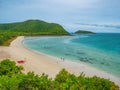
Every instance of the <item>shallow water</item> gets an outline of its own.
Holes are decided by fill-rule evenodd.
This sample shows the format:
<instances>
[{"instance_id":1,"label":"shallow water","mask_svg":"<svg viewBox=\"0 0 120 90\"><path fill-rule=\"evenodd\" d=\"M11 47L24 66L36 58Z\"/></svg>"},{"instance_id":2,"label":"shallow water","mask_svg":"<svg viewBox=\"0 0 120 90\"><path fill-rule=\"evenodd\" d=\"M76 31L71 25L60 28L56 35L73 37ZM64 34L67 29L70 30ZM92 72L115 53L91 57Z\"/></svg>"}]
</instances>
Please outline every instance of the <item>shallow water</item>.
<instances>
[{"instance_id":1,"label":"shallow water","mask_svg":"<svg viewBox=\"0 0 120 90\"><path fill-rule=\"evenodd\" d=\"M61 58L61 57L67 59L68 59L79 62L79 61L91 65L95 67L103 70L110 73L120 76L120 34L108 34L102 33L100 34L84 35L66 36L54 36L36 37L28 37L24 39L23 44L27 47L34 50L38 51L54 56Z\"/></svg>"}]
</instances>

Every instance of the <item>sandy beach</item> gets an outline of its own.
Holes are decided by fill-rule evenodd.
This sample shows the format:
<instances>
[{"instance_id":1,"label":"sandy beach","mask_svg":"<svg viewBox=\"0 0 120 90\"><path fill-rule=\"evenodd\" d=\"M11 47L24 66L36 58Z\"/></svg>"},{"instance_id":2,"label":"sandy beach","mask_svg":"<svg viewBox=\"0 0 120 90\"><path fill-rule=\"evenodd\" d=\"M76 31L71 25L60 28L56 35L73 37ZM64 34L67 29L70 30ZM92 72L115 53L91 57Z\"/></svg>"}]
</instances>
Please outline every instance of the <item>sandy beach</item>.
<instances>
[{"instance_id":1,"label":"sandy beach","mask_svg":"<svg viewBox=\"0 0 120 90\"><path fill-rule=\"evenodd\" d=\"M95 68L85 64L77 62L75 62L68 60L64 60L64 61L59 58L58 58L41 53L38 53L33 51L26 48L22 45L22 41L24 38L24 36L19 36L18 38L13 41L9 47L0 46L0 60L4 59L5 58L9 58L15 61L16 63L19 60L24 60L25 62L24 64L20 64L24 67L24 72L26 73L30 71L34 71L36 74L40 74L45 73L49 75L49 77L55 77L55 76L62 68L66 68L70 73L74 73L74 74L78 75L82 72L84 72L86 76L94 76L94 75L108 79L109 79L114 82L118 85L120 86L120 77L112 75L108 73Z\"/></svg>"}]
</instances>

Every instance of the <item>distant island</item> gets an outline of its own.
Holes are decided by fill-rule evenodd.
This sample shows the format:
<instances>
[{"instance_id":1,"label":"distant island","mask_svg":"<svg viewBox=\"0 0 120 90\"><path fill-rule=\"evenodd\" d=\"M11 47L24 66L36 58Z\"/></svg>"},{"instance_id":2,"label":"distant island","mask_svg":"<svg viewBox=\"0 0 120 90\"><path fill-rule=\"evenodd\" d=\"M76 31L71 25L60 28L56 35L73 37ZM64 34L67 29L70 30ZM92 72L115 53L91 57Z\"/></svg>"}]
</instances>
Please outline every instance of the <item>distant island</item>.
<instances>
[{"instance_id":1,"label":"distant island","mask_svg":"<svg viewBox=\"0 0 120 90\"><path fill-rule=\"evenodd\" d=\"M61 25L54 23L49 23L44 21L38 20L27 20L23 22L10 23L0 24L0 45L9 45L12 40L18 36L31 36L46 35L70 35L69 32L66 31Z\"/></svg>"},{"instance_id":2,"label":"distant island","mask_svg":"<svg viewBox=\"0 0 120 90\"><path fill-rule=\"evenodd\" d=\"M83 30L79 30L74 33L76 34L96 34L94 32Z\"/></svg>"}]
</instances>

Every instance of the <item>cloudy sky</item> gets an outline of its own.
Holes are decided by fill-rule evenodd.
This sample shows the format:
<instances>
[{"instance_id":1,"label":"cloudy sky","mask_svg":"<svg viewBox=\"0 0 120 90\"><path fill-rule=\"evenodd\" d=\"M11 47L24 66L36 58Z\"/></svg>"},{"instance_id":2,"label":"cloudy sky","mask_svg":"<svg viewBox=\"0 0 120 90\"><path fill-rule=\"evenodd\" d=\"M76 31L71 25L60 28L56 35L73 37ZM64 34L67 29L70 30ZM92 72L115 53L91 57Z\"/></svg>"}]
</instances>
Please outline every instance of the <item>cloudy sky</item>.
<instances>
[{"instance_id":1,"label":"cloudy sky","mask_svg":"<svg viewBox=\"0 0 120 90\"><path fill-rule=\"evenodd\" d=\"M61 24L67 31L73 32L80 29L84 30L88 30L96 32L120 32L120 0L0 0L0 23L6 23L15 22L24 21L28 19L37 19L44 20L48 22L52 22Z\"/></svg>"}]
</instances>

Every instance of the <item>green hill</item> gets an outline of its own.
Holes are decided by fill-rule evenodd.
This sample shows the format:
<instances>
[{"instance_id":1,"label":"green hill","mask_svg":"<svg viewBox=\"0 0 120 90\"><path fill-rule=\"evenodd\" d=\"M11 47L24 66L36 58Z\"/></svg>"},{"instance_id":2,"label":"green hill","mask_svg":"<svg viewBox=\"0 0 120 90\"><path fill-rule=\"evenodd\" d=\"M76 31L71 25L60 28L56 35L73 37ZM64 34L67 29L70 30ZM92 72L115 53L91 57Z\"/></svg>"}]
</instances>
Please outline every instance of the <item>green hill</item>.
<instances>
[{"instance_id":1,"label":"green hill","mask_svg":"<svg viewBox=\"0 0 120 90\"><path fill-rule=\"evenodd\" d=\"M94 32L83 30L79 30L74 33L76 34L94 34Z\"/></svg>"},{"instance_id":2,"label":"green hill","mask_svg":"<svg viewBox=\"0 0 120 90\"><path fill-rule=\"evenodd\" d=\"M28 21L14 23L2 24L0 24L0 32L1 30L5 32L5 31L10 32L15 32L13 33L17 32L18 34L18 32L22 34L29 35L68 35L70 34L66 31L65 30L61 25L54 23L48 23L44 21L38 20L26 20Z\"/></svg>"},{"instance_id":3,"label":"green hill","mask_svg":"<svg viewBox=\"0 0 120 90\"><path fill-rule=\"evenodd\" d=\"M54 23L49 23L44 21L38 20L29 20L22 22L12 23L0 24L0 45L9 45L11 41L15 39L17 36L22 36L20 35L25 36L29 36L44 35L70 35L61 25Z\"/></svg>"}]
</instances>

